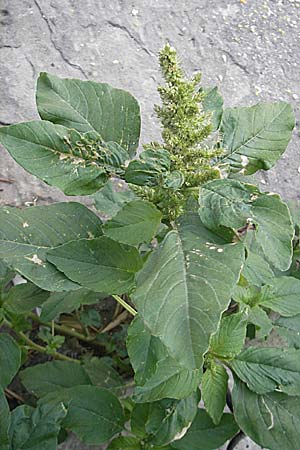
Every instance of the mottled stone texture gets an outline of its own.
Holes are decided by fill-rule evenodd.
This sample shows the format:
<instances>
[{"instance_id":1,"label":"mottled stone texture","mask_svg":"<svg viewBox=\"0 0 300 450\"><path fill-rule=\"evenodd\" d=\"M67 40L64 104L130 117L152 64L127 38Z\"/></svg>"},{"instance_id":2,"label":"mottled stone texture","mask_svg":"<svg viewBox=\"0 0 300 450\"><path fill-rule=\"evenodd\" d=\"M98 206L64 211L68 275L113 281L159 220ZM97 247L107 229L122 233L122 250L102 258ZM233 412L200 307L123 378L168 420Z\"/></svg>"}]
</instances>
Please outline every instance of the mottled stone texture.
<instances>
[{"instance_id":1,"label":"mottled stone texture","mask_svg":"<svg viewBox=\"0 0 300 450\"><path fill-rule=\"evenodd\" d=\"M37 118L34 95L36 79L40 71L47 71L61 76L109 82L115 86L130 90L141 103L143 118L142 142L157 139L159 135L159 127L153 113L153 103L158 101L156 86L160 78L157 60L157 52L167 39L176 48L189 75L199 70L203 71L203 83L207 85L218 85L228 106L253 104L259 101L287 100L297 107L300 101L300 77L298 67L300 63L299 31L300 23L300 0L95 0L0 0L0 41L1 73L0 94L0 125ZM12 184L0 182L0 204L21 205L35 200L38 204L65 198L60 192L41 183L18 166L1 147L0 178L11 178L15 180ZM300 159L299 138L296 133L284 157L271 172L260 174L259 178L265 189L278 191L286 198L300 199ZM68 448L79 449L73 442Z\"/></svg>"}]
</instances>

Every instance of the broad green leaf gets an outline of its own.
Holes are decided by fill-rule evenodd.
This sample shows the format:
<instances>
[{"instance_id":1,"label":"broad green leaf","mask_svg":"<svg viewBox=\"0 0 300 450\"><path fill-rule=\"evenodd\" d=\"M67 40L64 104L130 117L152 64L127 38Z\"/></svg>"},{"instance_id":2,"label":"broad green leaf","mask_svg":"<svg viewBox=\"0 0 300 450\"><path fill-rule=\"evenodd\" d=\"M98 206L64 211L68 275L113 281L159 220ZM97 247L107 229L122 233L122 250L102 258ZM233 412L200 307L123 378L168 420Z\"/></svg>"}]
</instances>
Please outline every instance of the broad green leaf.
<instances>
[{"instance_id":1,"label":"broad green leaf","mask_svg":"<svg viewBox=\"0 0 300 450\"><path fill-rule=\"evenodd\" d=\"M98 191L94 196L95 204L96 209L102 214L104 214L107 216L114 217L122 208L126 204L136 199L136 195L130 189L122 190L116 190L116 182L112 181L108 181L103 188Z\"/></svg>"},{"instance_id":2,"label":"broad green leaf","mask_svg":"<svg viewBox=\"0 0 300 450\"><path fill-rule=\"evenodd\" d=\"M118 394L123 393L124 389L124 383L122 378L114 368L107 362L105 358L91 357L93 358L87 358L84 362L84 369L87 374L93 385L101 387L106 388L113 391Z\"/></svg>"},{"instance_id":3,"label":"broad green leaf","mask_svg":"<svg viewBox=\"0 0 300 450\"><path fill-rule=\"evenodd\" d=\"M43 290L38 287L32 283L28 282L12 287L4 298L4 305L3 305L5 309L16 314L24 314L29 312L35 308L41 305L46 301L49 296L49 292Z\"/></svg>"},{"instance_id":4,"label":"broad green leaf","mask_svg":"<svg viewBox=\"0 0 300 450\"><path fill-rule=\"evenodd\" d=\"M231 367L239 378L247 384L248 388L257 393L262 394L273 391L277 389L290 395L300 395L300 350L293 349L250 347L241 352L235 359L230 362Z\"/></svg>"},{"instance_id":5,"label":"broad green leaf","mask_svg":"<svg viewBox=\"0 0 300 450\"><path fill-rule=\"evenodd\" d=\"M280 102L270 104L262 103L249 107L244 107L226 108L223 113L221 127L220 127L223 137L223 141L222 145L226 148L226 154L222 157L222 161L230 164L232 171L249 175L261 169L267 170L274 166L277 161L285 150L290 140L295 123L295 117L291 106L284 102Z\"/></svg>"},{"instance_id":6,"label":"broad green leaf","mask_svg":"<svg viewBox=\"0 0 300 450\"><path fill-rule=\"evenodd\" d=\"M20 210L16 208L6 207L0 208L0 257L22 275L43 289L50 291L74 290L80 287L76 284L69 280L51 264L46 259L46 252L50 249L72 240L91 237L96 237L102 234L100 219L83 205L73 202L67 203L58 203L46 206L37 206Z\"/></svg>"},{"instance_id":7,"label":"broad green leaf","mask_svg":"<svg viewBox=\"0 0 300 450\"><path fill-rule=\"evenodd\" d=\"M63 403L52 403L48 405L44 404L38 405L36 409L34 409L26 405L18 406L12 413L12 417L9 431L11 450L56 450L58 443L58 436L62 420L64 419L67 413L67 409Z\"/></svg>"},{"instance_id":8,"label":"broad green leaf","mask_svg":"<svg viewBox=\"0 0 300 450\"><path fill-rule=\"evenodd\" d=\"M282 271L287 270L291 264L292 256L292 241L294 234L294 230L289 211L287 205L281 201L280 197L276 195L260 193L255 186L243 184L236 180L228 179L223 179L219 180L214 180L205 184L200 190L199 203L200 204L199 215L205 226L216 230L220 226L230 227L238 229L248 224L253 224L256 229L254 234L257 244L261 249L269 262Z\"/></svg>"},{"instance_id":9,"label":"broad green leaf","mask_svg":"<svg viewBox=\"0 0 300 450\"><path fill-rule=\"evenodd\" d=\"M275 392L259 395L249 390L246 385L236 378L232 395L235 418L238 424L244 432L248 436L259 445L270 450L294 450L299 448L300 432L300 397L290 397L283 393Z\"/></svg>"},{"instance_id":10,"label":"broad green leaf","mask_svg":"<svg viewBox=\"0 0 300 450\"><path fill-rule=\"evenodd\" d=\"M242 274L250 284L253 284L257 286L262 286L260 285L271 283L271 281L275 276L273 271L268 263L261 255L257 254L252 251L248 250L248 255L243 268Z\"/></svg>"},{"instance_id":11,"label":"broad green leaf","mask_svg":"<svg viewBox=\"0 0 300 450\"><path fill-rule=\"evenodd\" d=\"M142 268L142 260L136 248L123 244L121 244L105 236L94 239L84 239L73 241L51 250L47 254L47 259L53 264L70 279L75 282L88 289L98 292L108 292L111 294L122 294L132 289L135 282L135 273Z\"/></svg>"},{"instance_id":12,"label":"broad green leaf","mask_svg":"<svg viewBox=\"0 0 300 450\"><path fill-rule=\"evenodd\" d=\"M190 370L171 357L169 351L158 337L151 335L150 331L138 315L131 324L128 330L127 348L131 363L135 372L135 380L138 386L134 390L134 400L141 403L156 401L165 398L170 398L181 399L187 397L196 390L200 382L202 371L198 370Z\"/></svg>"},{"instance_id":13,"label":"broad green leaf","mask_svg":"<svg viewBox=\"0 0 300 450\"><path fill-rule=\"evenodd\" d=\"M169 152L164 149L159 149L155 150L146 150L142 152L139 156L139 160L135 160L131 161L126 169L125 176L126 182L137 185L141 185L154 186L158 185L162 180L162 176L168 174L170 170L170 165L171 165Z\"/></svg>"},{"instance_id":14,"label":"broad green leaf","mask_svg":"<svg viewBox=\"0 0 300 450\"><path fill-rule=\"evenodd\" d=\"M37 105L39 113L42 119L71 128L73 128L80 132L88 132L93 131L99 133L105 142L112 141L119 144L124 148L133 156L138 146L140 131L140 109L138 104L134 97L128 92L123 90L114 88L110 85L105 83L98 83L91 81L82 81L78 79L62 79L50 74L42 72L38 80L37 89Z\"/></svg>"},{"instance_id":15,"label":"broad green leaf","mask_svg":"<svg viewBox=\"0 0 300 450\"><path fill-rule=\"evenodd\" d=\"M43 322L48 322L56 319L60 314L65 313L70 313L78 309L82 305L94 304L103 299L103 295L94 292L86 289L79 289L75 291L65 292L55 292L51 293L48 299L42 304L40 318Z\"/></svg>"},{"instance_id":16,"label":"broad green leaf","mask_svg":"<svg viewBox=\"0 0 300 450\"><path fill-rule=\"evenodd\" d=\"M170 231L158 249L151 254L137 277L137 288L132 298L137 307L141 317L153 336L157 336L168 350L171 356L186 369L192 370L201 368L203 361L203 355L208 350L210 337L217 329L221 314L228 306L233 287L238 280L244 256L243 246L239 244L229 244L221 245L211 241L207 242L208 229L206 231L196 215L191 215L178 224L178 230Z\"/></svg>"},{"instance_id":17,"label":"broad green leaf","mask_svg":"<svg viewBox=\"0 0 300 450\"><path fill-rule=\"evenodd\" d=\"M21 364L21 350L16 342L9 334L1 332L0 335L0 390L6 388L10 383L16 374Z\"/></svg>"},{"instance_id":18,"label":"broad green leaf","mask_svg":"<svg viewBox=\"0 0 300 450\"><path fill-rule=\"evenodd\" d=\"M276 327L276 331L289 343L289 345L297 349L300 349L300 314L290 317L280 317L273 323Z\"/></svg>"},{"instance_id":19,"label":"broad green leaf","mask_svg":"<svg viewBox=\"0 0 300 450\"><path fill-rule=\"evenodd\" d=\"M7 402L6 398L2 389L0 389L0 450L10 450L9 445L9 440L8 433L10 422L10 415L9 406ZM2 360L1 363L2 365Z\"/></svg>"},{"instance_id":20,"label":"broad green leaf","mask_svg":"<svg viewBox=\"0 0 300 450\"><path fill-rule=\"evenodd\" d=\"M217 449L222 446L225 442L233 437L238 431L238 427L234 419L232 414L224 414L219 424L215 425L212 421L207 412L202 409L199 409L196 417L191 426L183 438L177 441L175 441L171 444L173 448L180 450L212 450Z\"/></svg>"},{"instance_id":21,"label":"broad green leaf","mask_svg":"<svg viewBox=\"0 0 300 450\"><path fill-rule=\"evenodd\" d=\"M76 386L72 388L61 390L56 393L52 393L42 399L41 403L51 403L54 401L61 401L68 404L68 413L62 424L64 428L72 430L84 443L98 445L103 443L122 431L124 426L125 419L121 405L117 397L108 390L94 386Z\"/></svg>"},{"instance_id":22,"label":"broad green leaf","mask_svg":"<svg viewBox=\"0 0 300 450\"><path fill-rule=\"evenodd\" d=\"M134 434L146 440L153 445L158 445L163 446L171 442L179 436L186 432L191 425L196 415L200 399L197 391L187 398L182 400L164 399L158 402L138 404L134 406L131 417L131 429Z\"/></svg>"},{"instance_id":23,"label":"broad green leaf","mask_svg":"<svg viewBox=\"0 0 300 450\"><path fill-rule=\"evenodd\" d=\"M253 324L258 328L256 332L256 337L260 339L264 338L269 335L273 327L273 324L271 320L268 316L266 312L260 307L258 306L254 306L253 308L249 308L248 313L248 323L252 323Z\"/></svg>"},{"instance_id":24,"label":"broad green leaf","mask_svg":"<svg viewBox=\"0 0 300 450\"><path fill-rule=\"evenodd\" d=\"M221 357L222 358L232 358L239 353L242 349L245 341L246 335L247 319L246 315L242 311L242 313L233 314L228 316L224 316L221 320L219 327L216 333L211 337L210 346L210 350L213 354Z\"/></svg>"},{"instance_id":25,"label":"broad green leaf","mask_svg":"<svg viewBox=\"0 0 300 450\"><path fill-rule=\"evenodd\" d=\"M219 424L223 413L226 402L226 397L228 382L228 376L226 371L224 367L212 361L209 365L202 378L202 387L201 391L206 410L211 418L216 425Z\"/></svg>"},{"instance_id":26,"label":"broad green leaf","mask_svg":"<svg viewBox=\"0 0 300 450\"><path fill-rule=\"evenodd\" d=\"M151 203L143 200L135 200L125 205L115 216L115 217L106 223L103 228L104 235L105 235L121 243L132 245L137 245L144 242L148 243L155 235L158 229L160 222L162 216L158 209Z\"/></svg>"},{"instance_id":27,"label":"broad green leaf","mask_svg":"<svg viewBox=\"0 0 300 450\"><path fill-rule=\"evenodd\" d=\"M296 315L300 313L300 280L292 277L281 277L277 278L274 278L272 282L272 286L263 286L261 294L259 298L259 304L264 307L269 308L277 312L283 316L287 317Z\"/></svg>"},{"instance_id":28,"label":"broad green leaf","mask_svg":"<svg viewBox=\"0 0 300 450\"><path fill-rule=\"evenodd\" d=\"M55 392L76 386L81 385L91 385L92 383L88 375L84 369L80 364L66 361L52 361L26 368L20 372L20 377L22 382L28 391L33 392L36 396L41 397L53 392Z\"/></svg>"},{"instance_id":29,"label":"broad green leaf","mask_svg":"<svg viewBox=\"0 0 300 450\"><path fill-rule=\"evenodd\" d=\"M107 450L141 450L140 441L136 437L126 436L120 436L115 439L111 442L107 448Z\"/></svg>"},{"instance_id":30,"label":"broad green leaf","mask_svg":"<svg viewBox=\"0 0 300 450\"><path fill-rule=\"evenodd\" d=\"M219 92L218 93L218 88L216 86L212 88L203 89L203 91L205 95L202 104L204 110L212 113L212 119L213 129L216 130L219 128L223 112L223 99Z\"/></svg>"},{"instance_id":31,"label":"broad green leaf","mask_svg":"<svg viewBox=\"0 0 300 450\"><path fill-rule=\"evenodd\" d=\"M75 131L46 121L33 121L0 128L0 141L16 161L22 167L48 184L59 188L67 195L86 195L94 193L104 185L110 173L118 170L121 163L125 162L124 151L114 147L110 148L108 144L100 144L99 138L91 140ZM113 169L108 164L104 165L102 155L106 156L107 152L117 158L120 164ZM90 151L90 147L99 157L93 156Z\"/></svg>"},{"instance_id":32,"label":"broad green leaf","mask_svg":"<svg viewBox=\"0 0 300 450\"><path fill-rule=\"evenodd\" d=\"M1 293L3 293L6 287L9 283L14 277L15 274L14 273L9 266L2 261L0 259L0 296L1 298Z\"/></svg>"}]
</instances>

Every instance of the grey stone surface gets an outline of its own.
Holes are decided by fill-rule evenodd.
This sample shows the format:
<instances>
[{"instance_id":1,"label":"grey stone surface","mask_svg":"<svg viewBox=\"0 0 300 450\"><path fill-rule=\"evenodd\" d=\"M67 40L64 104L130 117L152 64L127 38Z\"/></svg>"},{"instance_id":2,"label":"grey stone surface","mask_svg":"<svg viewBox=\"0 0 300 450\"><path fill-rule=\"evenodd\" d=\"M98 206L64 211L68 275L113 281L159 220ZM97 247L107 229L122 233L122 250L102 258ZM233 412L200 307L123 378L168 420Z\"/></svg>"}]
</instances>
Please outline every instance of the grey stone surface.
<instances>
[{"instance_id":1,"label":"grey stone surface","mask_svg":"<svg viewBox=\"0 0 300 450\"><path fill-rule=\"evenodd\" d=\"M199 70L203 71L203 84L208 85L219 85L227 106L254 104L259 101L288 100L296 107L300 100L300 78L299 74L300 58L299 36L300 20L300 0L98 0L1 0L0 5L0 99L0 125L37 118L34 95L36 81L39 71L47 71L61 76L109 82L115 86L130 90L141 103L143 118L142 142L157 139L159 135L159 127L153 113L153 103L158 101L156 87L160 77L157 60L157 52L166 40L177 48L184 66L189 74ZM0 152L0 178L13 178L15 183L0 182L0 204L22 205L26 202L45 203L65 198L58 190L46 186L20 168L1 147ZM285 155L273 170L259 175L259 179L265 189L279 192L286 198L300 199L300 159L299 138L296 133ZM73 439L63 448L86 450L87 446L78 446ZM243 443L237 449L247 448ZM249 443L251 449L259 448Z\"/></svg>"}]
</instances>

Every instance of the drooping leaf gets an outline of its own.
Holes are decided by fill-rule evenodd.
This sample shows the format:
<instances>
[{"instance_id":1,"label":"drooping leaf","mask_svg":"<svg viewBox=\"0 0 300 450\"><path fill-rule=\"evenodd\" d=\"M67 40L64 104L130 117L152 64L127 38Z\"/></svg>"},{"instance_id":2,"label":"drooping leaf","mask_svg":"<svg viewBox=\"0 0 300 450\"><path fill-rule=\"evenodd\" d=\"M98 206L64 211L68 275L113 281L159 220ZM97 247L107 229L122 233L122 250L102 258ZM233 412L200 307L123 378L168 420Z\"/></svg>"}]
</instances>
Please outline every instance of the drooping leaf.
<instances>
[{"instance_id":1,"label":"drooping leaf","mask_svg":"<svg viewBox=\"0 0 300 450\"><path fill-rule=\"evenodd\" d=\"M124 383L122 378L114 368L103 358L92 357L85 360L84 363L84 369L88 376L94 386L97 386L112 390L116 393L122 393L124 390Z\"/></svg>"},{"instance_id":2,"label":"drooping leaf","mask_svg":"<svg viewBox=\"0 0 300 450\"><path fill-rule=\"evenodd\" d=\"M108 181L103 188L98 191L94 196L95 204L96 209L102 214L113 217L121 210L124 205L136 199L136 195L129 189L117 191L115 188L116 183L112 181Z\"/></svg>"},{"instance_id":3,"label":"drooping leaf","mask_svg":"<svg viewBox=\"0 0 300 450\"><path fill-rule=\"evenodd\" d=\"M160 178L164 175L168 174L170 170L170 156L168 151L164 149L159 149L155 150L146 150L142 152L139 156L139 160L135 160L131 161L126 169L125 176L126 182L134 184L144 186L142 185L153 186L159 184Z\"/></svg>"},{"instance_id":4,"label":"drooping leaf","mask_svg":"<svg viewBox=\"0 0 300 450\"><path fill-rule=\"evenodd\" d=\"M58 443L58 435L60 430L60 426L67 413L67 408L63 403L39 404L36 409L34 409L26 405L18 406L13 412L9 430L10 440L10 450L56 450Z\"/></svg>"},{"instance_id":5,"label":"drooping leaf","mask_svg":"<svg viewBox=\"0 0 300 450\"><path fill-rule=\"evenodd\" d=\"M199 409L196 417L186 434L180 439L172 443L171 446L179 450L212 450L217 449L222 446L225 442L233 437L238 432L238 427L234 419L232 414L224 414L219 424L215 425L212 421L207 412L202 409Z\"/></svg>"},{"instance_id":6,"label":"drooping leaf","mask_svg":"<svg viewBox=\"0 0 300 450\"><path fill-rule=\"evenodd\" d=\"M191 370L201 368L203 361L203 354L208 350L210 335L216 331L222 313L229 303L231 292L238 279L244 256L243 248L240 244L228 245L223 245L207 242L208 229L206 231L197 216L191 215L179 223L178 230L169 232L159 248L151 254L137 278L137 288L133 296L133 300L137 307L140 315L153 336L157 336L168 349L172 357L184 367Z\"/></svg>"},{"instance_id":7,"label":"drooping leaf","mask_svg":"<svg viewBox=\"0 0 300 450\"><path fill-rule=\"evenodd\" d=\"M249 175L261 169L267 170L274 166L277 161L285 150L291 137L295 122L293 111L291 106L284 102L279 102L270 104L262 103L249 107L244 107L226 108L223 113L221 125L221 130L223 137L223 145L226 149L226 154L221 160L230 164L232 171L237 171Z\"/></svg>"},{"instance_id":8,"label":"drooping leaf","mask_svg":"<svg viewBox=\"0 0 300 450\"><path fill-rule=\"evenodd\" d=\"M62 79L50 74L44 72L40 74L37 86L37 106L41 118L66 127L75 129L80 132L88 132L93 131L99 133L105 142L112 141L119 144L124 148L133 156L138 145L140 130L140 109L138 104L134 97L128 92L123 90L114 88L110 85L105 83L98 83L91 81L82 81L78 79Z\"/></svg>"},{"instance_id":9,"label":"drooping leaf","mask_svg":"<svg viewBox=\"0 0 300 450\"><path fill-rule=\"evenodd\" d=\"M67 195L88 195L94 193L104 185L108 178L108 174L115 171L103 164L102 154L114 153L123 164L125 158L123 157L124 149L109 149L107 144L101 144L94 138L91 144L86 143L87 137L67 128L44 121L33 121L0 128L0 141L19 164L30 173L36 176L48 184L59 188ZM102 155L97 160L90 152L90 147L94 149L94 153Z\"/></svg>"},{"instance_id":10,"label":"drooping leaf","mask_svg":"<svg viewBox=\"0 0 300 450\"><path fill-rule=\"evenodd\" d=\"M49 292L41 289L32 283L28 282L12 287L4 298L4 305L5 309L16 314L24 314L29 312L35 308L41 305L46 301L49 296Z\"/></svg>"},{"instance_id":11,"label":"drooping leaf","mask_svg":"<svg viewBox=\"0 0 300 450\"><path fill-rule=\"evenodd\" d=\"M62 424L64 428L72 430L84 443L98 445L103 443L111 438L116 434L122 431L125 419L121 405L117 397L108 390L98 387L84 385L62 390L55 393L54 392L45 397L40 401L43 403L50 403L60 401L68 403L68 413Z\"/></svg>"},{"instance_id":12,"label":"drooping leaf","mask_svg":"<svg viewBox=\"0 0 300 450\"><path fill-rule=\"evenodd\" d=\"M9 446L9 442L8 431L10 423L10 415L9 406L7 402L6 398L2 389L0 389L0 450L10 450Z\"/></svg>"},{"instance_id":13,"label":"drooping leaf","mask_svg":"<svg viewBox=\"0 0 300 450\"><path fill-rule=\"evenodd\" d=\"M280 317L273 323L276 327L277 332L289 343L289 345L297 349L300 349L300 314L290 317Z\"/></svg>"},{"instance_id":14,"label":"drooping leaf","mask_svg":"<svg viewBox=\"0 0 300 450\"><path fill-rule=\"evenodd\" d=\"M289 211L287 205L281 201L280 197L276 195L260 193L255 186L243 184L236 180L228 179L223 179L219 180L214 180L201 187L199 199L200 208L199 210L200 218L206 226L212 229L216 229L220 226L231 227L237 229L246 225L246 223L255 225L255 231L254 235L258 246L269 261L277 268L282 271L287 270L291 264L292 256L292 241L294 234L294 230Z\"/></svg>"},{"instance_id":15,"label":"drooping leaf","mask_svg":"<svg viewBox=\"0 0 300 450\"><path fill-rule=\"evenodd\" d=\"M76 310L82 305L95 304L105 296L86 289L77 289L79 290L68 292L55 292L51 293L48 299L42 304L40 318L43 322L48 322L56 319L60 314L65 313L70 313L75 310Z\"/></svg>"},{"instance_id":16,"label":"drooping leaf","mask_svg":"<svg viewBox=\"0 0 300 450\"><path fill-rule=\"evenodd\" d=\"M194 392L199 384L202 371L198 370L191 370L184 366L178 361L171 357L169 350L158 337L153 336L138 314L131 324L128 330L127 348L131 363L135 372L135 380L137 384L134 393L134 401L143 403L156 401L165 398L172 398L179 399L186 398Z\"/></svg>"},{"instance_id":17,"label":"drooping leaf","mask_svg":"<svg viewBox=\"0 0 300 450\"><path fill-rule=\"evenodd\" d=\"M251 439L264 448L272 450L294 450L298 448L300 436L300 397L290 397L285 394L277 392L267 393L263 395L258 395L247 388L247 385L235 378L234 390L233 388L232 396L235 418L238 424L241 428Z\"/></svg>"},{"instance_id":18,"label":"drooping leaf","mask_svg":"<svg viewBox=\"0 0 300 450\"><path fill-rule=\"evenodd\" d=\"M87 373L80 364L67 361L52 361L26 368L20 372L20 378L27 390L35 394L36 396L41 397L53 392L80 385L91 385L92 383Z\"/></svg>"},{"instance_id":19,"label":"drooping leaf","mask_svg":"<svg viewBox=\"0 0 300 450\"><path fill-rule=\"evenodd\" d=\"M122 294L130 290L134 286L135 274L142 266L142 260L136 248L123 244L121 244L105 236L93 239L83 239L76 241L72 241L66 244L51 250L47 253L47 259L70 279L75 282L88 289L98 292L108 292L112 294Z\"/></svg>"},{"instance_id":20,"label":"drooping leaf","mask_svg":"<svg viewBox=\"0 0 300 450\"><path fill-rule=\"evenodd\" d=\"M256 326L257 330L256 333L256 337L260 339L262 339L269 335L273 327L273 324L271 320L267 314L262 308L258 306L254 306L253 308L249 308L248 313L248 323L251 323Z\"/></svg>"},{"instance_id":21,"label":"drooping leaf","mask_svg":"<svg viewBox=\"0 0 300 450\"><path fill-rule=\"evenodd\" d=\"M73 202L68 203L58 203L46 206L40 206L32 207L21 210L14 208L6 207L0 208L0 257L22 275L43 289L50 291L72 290L77 289L78 285L68 279L45 259L47 250L72 240L77 240L81 238L96 237L102 234L100 219L83 205Z\"/></svg>"},{"instance_id":22,"label":"drooping leaf","mask_svg":"<svg viewBox=\"0 0 300 450\"><path fill-rule=\"evenodd\" d=\"M235 359L230 362L230 365L240 379L246 383L251 390L259 394L264 394L278 389L290 395L300 395L300 350L292 349L251 347L241 352Z\"/></svg>"},{"instance_id":23,"label":"drooping leaf","mask_svg":"<svg viewBox=\"0 0 300 450\"><path fill-rule=\"evenodd\" d=\"M9 334L0 332L0 337L0 390L6 388L10 383L16 374L21 364L21 350L16 342Z\"/></svg>"},{"instance_id":24,"label":"drooping leaf","mask_svg":"<svg viewBox=\"0 0 300 450\"><path fill-rule=\"evenodd\" d=\"M226 397L228 382L228 376L226 371L224 367L212 361L202 377L202 387L201 391L206 410L213 421L215 425L219 424L223 413L226 402Z\"/></svg>"},{"instance_id":25,"label":"drooping leaf","mask_svg":"<svg viewBox=\"0 0 300 450\"><path fill-rule=\"evenodd\" d=\"M242 350L246 337L247 317L242 311L241 313L233 314L228 316L224 316L221 320L219 327L217 331L211 338L210 347L210 351L215 355L219 356L223 358L232 358L236 355Z\"/></svg>"},{"instance_id":26,"label":"drooping leaf","mask_svg":"<svg viewBox=\"0 0 300 450\"><path fill-rule=\"evenodd\" d=\"M103 230L104 234L112 239L125 244L136 245L145 242L147 243L151 241L159 227L160 221L162 216L158 209L151 203L143 200L136 200L126 204L114 217L104 225Z\"/></svg>"},{"instance_id":27,"label":"drooping leaf","mask_svg":"<svg viewBox=\"0 0 300 450\"><path fill-rule=\"evenodd\" d=\"M212 88L203 89L205 96L202 103L203 109L212 113L212 119L213 129L216 130L219 128L223 112L223 99L219 92L218 93L218 88L216 86Z\"/></svg>"}]
</instances>

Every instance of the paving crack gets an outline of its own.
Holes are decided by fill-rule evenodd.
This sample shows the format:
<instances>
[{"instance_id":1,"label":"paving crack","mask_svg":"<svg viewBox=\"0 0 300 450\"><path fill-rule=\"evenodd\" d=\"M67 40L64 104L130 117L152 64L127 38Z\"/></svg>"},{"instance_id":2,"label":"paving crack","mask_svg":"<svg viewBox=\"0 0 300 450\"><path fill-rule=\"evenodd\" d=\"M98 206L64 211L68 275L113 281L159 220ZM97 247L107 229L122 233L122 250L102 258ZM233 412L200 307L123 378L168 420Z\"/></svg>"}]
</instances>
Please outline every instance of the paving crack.
<instances>
[{"instance_id":1,"label":"paving crack","mask_svg":"<svg viewBox=\"0 0 300 450\"><path fill-rule=\"evenodd\" d=\"M246 66L238 62L234 56L228 51L223 49L220 49L220 51L224 53L232 62L235 65L245 72L248 75L250 75L250 73Z\"/></svg>"},{"instance_id":2,"label":"paving crack","mask_svg":"<svg viewBox=\"0 0 300 450\"><path fill-rule=\"evenodd\" d=\"M21 45L11 45L5 44L1 45L0 43L0 49L6 48L13 49L17 49L21 47Z\"/></svg>"},{"instance_id":3,"label":"paving crack","mask_svg":"<svg viewBox=\"0 0 300 450\"><path fill-rule=\"evenodd\" d=\"M112 21L111 20L107 20L107 23L113 27L121 30L125 32L138 46L150 56L154 56L154 53L149 50L145 45L141 39L133 34L126 26Z\"/></svg>"},{"instance_id":4,"label":"paving crack","mask_svg":"<svg viewBox=\"0 0 300 450\"><path fill-rule=\"evenodd\" d=\"M53 34L54 33L52 27L48 18L44 13L38 1L39 0L34 0L34 3L36 6L42 19L45 23L48 29L50 37L50 41L54 48L58 53L64 62L71 67L72 67L80 71L83 76L87 79L89 79L88 78L85 72L82 67L78 64L74 63L71 61L69 59L64 53L62 49L57 44L54 39Z\"/></svg>"}]
</instances>

